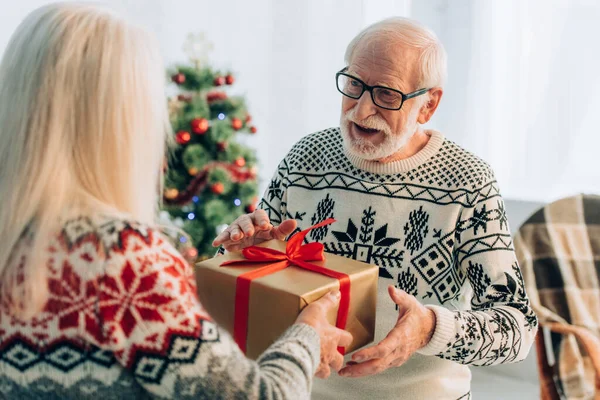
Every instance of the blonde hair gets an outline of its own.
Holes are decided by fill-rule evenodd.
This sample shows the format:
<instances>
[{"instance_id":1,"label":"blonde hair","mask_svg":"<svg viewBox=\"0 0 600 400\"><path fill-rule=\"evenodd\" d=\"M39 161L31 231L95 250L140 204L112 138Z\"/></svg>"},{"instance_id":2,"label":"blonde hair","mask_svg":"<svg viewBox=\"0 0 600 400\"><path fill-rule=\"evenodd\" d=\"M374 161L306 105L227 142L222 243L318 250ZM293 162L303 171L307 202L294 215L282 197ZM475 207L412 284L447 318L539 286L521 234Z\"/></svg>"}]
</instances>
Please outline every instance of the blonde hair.
<instances>
[{"instance_id":1,"label":"blonde hair","mask_svg":"<svg viewBox=\"0 0 600 400\"><path fill-rule=\"evenodd\" d=\"M447 57L445 49L433 31L416 21L402 17L391 17L375 23L367 27L358 34L348 45L345 54L345 60L347 64L350 64L353 55L359 43L365 40L371 40L380 38L384 38L396 43L401 43L419 51L420 71L419 88L443 87L447 74Z\"/></svg>"},{"instance_id":2,"label":"blonde hair","mask_svg":"<svg viewBox=\"0 0 600 400\"><path fill-rule=\"evenodd\" d=\"M13 34L0 65L0 296L13 312L33 313L43 306L47 298L46 271L43 256L50 239L60 228L60 220L68 210L76 208L89 211L127 215L141 222L152 223L155 219L162 176L161 168L169 126L165 97L164 68L155 39L145 31L128 23L108 10L93 5L80 3L56 3L39 8L28 15ZM11 261L11 254L25 236L31 236L25 266Z\"/></svg>"}]
</instances>

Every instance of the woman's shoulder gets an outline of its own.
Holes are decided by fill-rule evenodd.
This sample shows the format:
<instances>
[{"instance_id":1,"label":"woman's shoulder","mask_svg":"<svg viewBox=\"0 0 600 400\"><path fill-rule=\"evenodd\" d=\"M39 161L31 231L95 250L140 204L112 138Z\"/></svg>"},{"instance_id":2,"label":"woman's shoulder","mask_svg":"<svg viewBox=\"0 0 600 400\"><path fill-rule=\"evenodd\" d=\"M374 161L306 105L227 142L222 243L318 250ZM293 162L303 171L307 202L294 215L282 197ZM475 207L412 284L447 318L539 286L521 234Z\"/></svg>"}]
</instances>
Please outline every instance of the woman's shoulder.
<instances>
[{"instance_id":1,"label":"woman's shoulder","mask_svg":"<svg viewBox=\"0 0 600 400\"><path fill-rule=\"evenodd\" d=\"M94 215L80 215L64 219L50 249L53 253L65 255L76 264L96 264L100 269L105 269L107 265L126 262L131 264L148 263L151 258L154 264L163 259L169 259L171 263L185 264L185 261L167 237L163 235L158 227L147 224L125 216L118 216L102 214Z\"/></svg>"}]
</instances>

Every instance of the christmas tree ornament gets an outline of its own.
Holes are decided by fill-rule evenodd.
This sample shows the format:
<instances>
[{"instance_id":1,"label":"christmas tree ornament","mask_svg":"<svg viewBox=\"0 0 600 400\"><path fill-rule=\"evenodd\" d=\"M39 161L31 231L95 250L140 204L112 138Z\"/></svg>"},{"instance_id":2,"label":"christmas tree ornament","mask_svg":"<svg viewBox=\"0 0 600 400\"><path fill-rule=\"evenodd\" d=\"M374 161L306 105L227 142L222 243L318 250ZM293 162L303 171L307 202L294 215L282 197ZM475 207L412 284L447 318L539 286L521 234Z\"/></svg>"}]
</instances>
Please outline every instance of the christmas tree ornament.
<instances>
[{"instance_id":1,"label":"christmas tree ornament","mask_svg":"<svg viewBox=\"0 0 600 400\"><path fill-rule=\"evenodd\" d=\"M244 167L246 164L246 160L242 157L238 157L234 162L235 165L239 167Z\"/></svg>"},{"instance_id":2,"label":"christmas tree ornament","mask_svg":"<svg viewBox=\"0 0 600 400\"><path fill-rule=\"evenodd\" d=\"M201 135L207 132L209 128L209 122L207 119L203 118L194 118L191 122L191 128L194 133L197 134Z\"/></svg>"},{"instance_id":3,"label":"christmas tree ornament","mask_svg":"<svg viewBox=\"0 0 600 400\"><path fill-rule=\"evenodd\" d=\"M186 144L191 140L191 136L189 132L185 131L178 131L176 135L176 139L177 143L182 144L180 145Z\"/></svg>"},{"instance_id":4,"label":"christmas tree ornament","mask_svg":"<svg viewBox=\"0 0 600 400\"><path fill-rule=\"evenodd\" d=\"M168 188L170 189L166 189L164 193L165 198L170 199L170 200L174 199L178 196L179 192L176 188Z\"/></svg>"},{"instance_id":5,"label":"christmas tree ornament","mask_svg":"<svg viewBox=\"0 0 600 400\"><path fill-rule=\"evenodd\" d=\"M218 101L223 101L227 99L227 95L225 92L221 91L212 91L214 92L210 92L206 95L206 99L208 103L212 103Z\"/></svg>"},{"instance_id":6,"label":"christmas tree ornament","mask_svg":"<svg viewBox=\"0 0 600 400\"><path fill-rule=\"evenodd\" d=\"M191 176L196 176L199 172L198 168L193 167L188 170L188 171Z\"/></svg>"},{"instance_id":7,"label":"christmas tree ornament","mask_svg":"<svg viewBox=\"0 0 600 400\"><path fill-rule=\"evenodd\" d=\"M183 94L179 94L177 97L178 100L182 102L190 102L192 99L192 97L188 95Z\"/></svg>"},{"instance_id":8,"label":"christmas tree ornament","mask_svg":"<svg viewBox=\"0 0 600 400\"><path fill-rule=\"evenodd\" d=\"M186 80L186 76L184 74L179 72L179 73L174 74L172 77L172 81L179 85L183 84Z\"/></svg>"},{"instance_id":9,"label":"christmas tree ornament","mask_svg":"<svg viewBox=\"0 0 600 400\"><path fill-rule=\"evenodd\" d=\"M211 186L211 190L213 193L218 195L223 194L224 190L224 186L223 183L217 182Z\"/></svg>"},{"instance_id":10,"label":"christmas tree ornament","mask_svg":"<svg viewBox=\"0 0 600 400\"><path fill-rule=\"evenodd\" d=\"M245 211L248 213L253 213L256 209L257 208L255 204L250 204L245 207Z\"/></svg>"},{"instance_id":11,"label":"christmas tree ornament","mask_svg":"<svg viewBox=\"0 0 600 400\"><path fill-rule=\"evenodd\" d=\"M250 128L250 132L253 134L256 134L257 132L257 128L255 126L251 126Z\"/></svg>"},{"instance_id":12,"label":"christmas tree ornament","mask_svg":"<svg viewBox=\"0 0 600 400\"><path fill-rule=\"evenodd\" d=\"M252 119L251 115L249 114L248 113L245 119L246 123L249 123Z\"/></svg>"},{"instance_id":13,"label":"christmas tree ornament","mask_svg":"<svg viewBox=\"0 0 600 400\"><path fill-rule=\"evenodd\" d=\"M215 86L221 86L225 85L226 81L224 77L220 76L216 77L215 76L214 82L213 82Z\"/></svg>"},{"instance_id":14,"label":"christmas tree ornament","mask_svg":"<svg viewBox=\"0 0 600 400\"><path fill-rule=\"evenodd\" d=\"M218 141L217 146L218 151L223 152L227 150L228 144L227 142L219 142Z\"/></svg>"},{"instance_id":15,"label":"christmas tree ornament","mask_svg":"<svg viewBox=\"0 0 600 400\"><path fill-rule=\"evenodd\" d=\"M225 81L227 85L232 85L234 82L234 77L230 74L229 74L225 77Z\"/></svg>"},{"instance_id":16,"label":"christmas tree ornament","mask_svg":"<svg viewBox=\"0 0 600 400\"><path fill-rule=\"evenodd\" d=\"M241 129L243 125L242 121L238 118L233 118L231 124L232 128L236 130L237 130Z\"/></svg>"}]
</instances>

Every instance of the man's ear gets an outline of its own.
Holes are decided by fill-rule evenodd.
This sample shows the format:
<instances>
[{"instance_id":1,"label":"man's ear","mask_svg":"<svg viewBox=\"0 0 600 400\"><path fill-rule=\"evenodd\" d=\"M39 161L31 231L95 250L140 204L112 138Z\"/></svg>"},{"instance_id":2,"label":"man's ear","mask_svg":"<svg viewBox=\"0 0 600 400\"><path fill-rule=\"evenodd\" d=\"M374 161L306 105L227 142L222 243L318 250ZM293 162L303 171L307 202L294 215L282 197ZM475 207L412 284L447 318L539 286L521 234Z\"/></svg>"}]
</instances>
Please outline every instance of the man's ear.
<instances>
[{"instance_id":1,"label":"man's ear","mask_svg":"<svg viewBox=\"0 0 600 400\"><path fill-rule=\"evenodd\" d=\"M431 118L435 112L439 104L443 94L443 89L440 87L435 87L430 89L428 93L429 98L427 102L421 107L419 114L418 121L420 124L424 124L428 122Z\"/></svg>"}]
</instances>

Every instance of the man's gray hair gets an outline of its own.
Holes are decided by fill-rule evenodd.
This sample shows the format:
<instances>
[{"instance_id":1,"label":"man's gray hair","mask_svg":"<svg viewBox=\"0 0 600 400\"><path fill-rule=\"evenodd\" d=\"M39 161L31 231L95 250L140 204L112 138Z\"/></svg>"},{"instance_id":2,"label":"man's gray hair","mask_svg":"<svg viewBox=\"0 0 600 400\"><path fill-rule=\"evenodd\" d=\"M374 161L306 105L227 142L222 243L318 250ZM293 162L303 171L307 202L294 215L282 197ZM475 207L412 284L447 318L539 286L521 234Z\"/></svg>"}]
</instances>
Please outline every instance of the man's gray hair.
<instances>
[{"instance_id":1,"label":"man's gray hair","mask_svg":"<svg viewBox=\"0 0 600 400\"><path fill-rule=\"evenodd\" d=\"M362 30L349 44L345 53L345 61L349 65L355 50L359 43L364 40L370 40L383 37L389 39L392 46L398 43L402 43L419 51L420 72L418 84L420 88L443 87L447 74L447 57L445 49L435 33L423 25L411 19L402 17L392 17L375 23Z\"/></svg>"}]
</instances>

